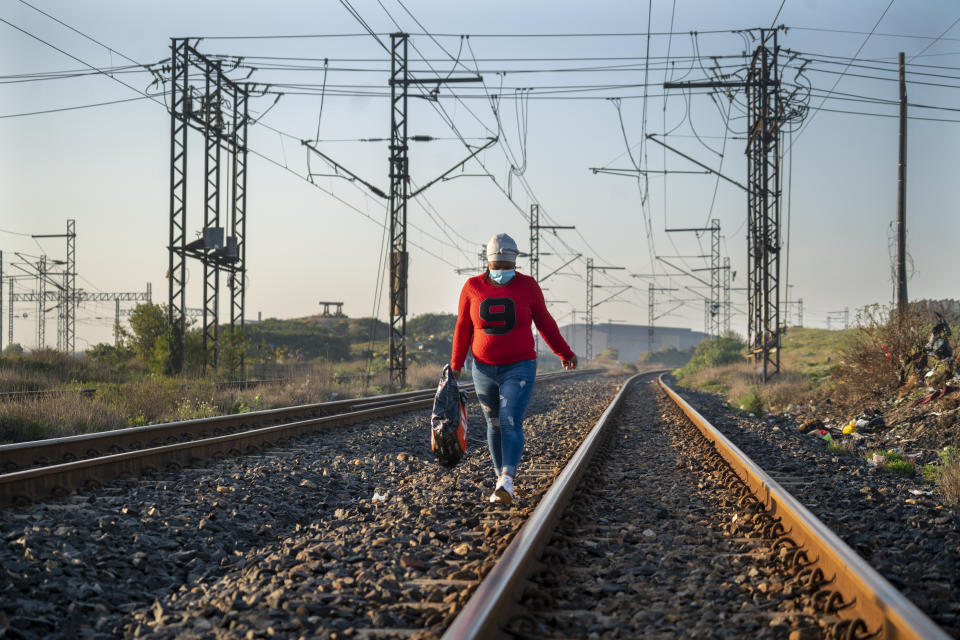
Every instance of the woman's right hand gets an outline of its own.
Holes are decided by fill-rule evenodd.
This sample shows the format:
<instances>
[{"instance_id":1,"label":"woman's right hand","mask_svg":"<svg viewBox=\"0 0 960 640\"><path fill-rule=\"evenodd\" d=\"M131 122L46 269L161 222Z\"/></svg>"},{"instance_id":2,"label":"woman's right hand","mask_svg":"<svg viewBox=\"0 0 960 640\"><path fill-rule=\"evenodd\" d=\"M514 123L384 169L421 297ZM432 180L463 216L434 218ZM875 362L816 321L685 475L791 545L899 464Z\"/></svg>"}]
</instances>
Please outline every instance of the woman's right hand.
<instances>
[{"instance_id":1,"label":"woman's right hand","mask_svg":"<svg viewBox=\"0 0 960 640\"><path fill-rule=\"evenodd\" d=\"M451 374L455 380L459 380L461 374L461 370L455 370L451 369Z\"/></svg>"}]
</instances>

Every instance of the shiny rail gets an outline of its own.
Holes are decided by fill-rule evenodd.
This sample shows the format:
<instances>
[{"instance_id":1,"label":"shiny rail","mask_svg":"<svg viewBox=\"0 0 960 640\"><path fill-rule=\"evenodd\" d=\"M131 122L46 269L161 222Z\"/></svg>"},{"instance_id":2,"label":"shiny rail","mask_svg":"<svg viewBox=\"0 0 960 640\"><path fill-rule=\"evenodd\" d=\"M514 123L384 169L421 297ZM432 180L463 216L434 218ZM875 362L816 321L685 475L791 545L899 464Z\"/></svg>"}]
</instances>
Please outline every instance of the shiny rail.
<instances>
[{"instance_id":1,"label":"shiny rail","mask_svg":"<svg viewBox=\"0 0 960 640\"><path fill-rule=\"evenodd\" d=\"M41 466L23 468L0 475L0 508L25 504L35 501L66 496L78 488L94 488L111 480L199 464L204 458L249 454L294 438L319 431L432 406L435 390L430 389L388 395L354 399L154 425L26 443L0 446L0 467L15 460L22 467L25 460L40 461ZM596 372L595 369L573 372L555 372L539 375L537 381L548 382ZM472 392L472 385L461 385L463 389Z\"/></svg>"},{"instance_id":2,"label":"shiny rail","mask_svg":"<svg viewBox=\"0 0 960 640\"><path fill-rule=\"evenodd\" d=\"M583 441L491 571L487 575L442 636L442 640L483 640L505 636L499 625L509 619L515 607L515 601L522 592L528 577L533 571L544 547L550 539L553 529L603 440L613 417L626 397L631 386L652 373L639 373L628 379Z\"/></svg>"},{"instance_id":3,"label":"shiny rail","mask_svg":"<svg viewBox=\"0 0 960 640\"><path fill-rule=\"evenodd\" d=\"M810 569L829 585L827 594L834 613L843 620L844 637L852 638L909 639L918 638L944 640L950 637L794 497L749 458L668 385L660 376L660 386L704 436L713 443L716 449L771 516L779 521L783 532L778 542L796 544L811 564Z\"/></svg>"},{"instance_id":4,"label":"shiny rail","mask_svg":"<svg viewBox=\"0 0 960 640\"><path fill-rule=\"evenodd\" d=\"M737 475L782 528L778 544L797 544L797 557L810 564L809 568L814 578L828 586L830 611L842 620L834 627L840 637L854 639L878 638L890 640L915 639L945 640L950 637L760 468L666 384L661 375L658 379L660 386L718 451ZM518 599L566 505L604 437L608 425L632 386L651 373L633 375L624 385L493 568L487 575L443 635L443 640L483 640L508 636L500 626L516 612Z\"/></svg>"}]
</instances>

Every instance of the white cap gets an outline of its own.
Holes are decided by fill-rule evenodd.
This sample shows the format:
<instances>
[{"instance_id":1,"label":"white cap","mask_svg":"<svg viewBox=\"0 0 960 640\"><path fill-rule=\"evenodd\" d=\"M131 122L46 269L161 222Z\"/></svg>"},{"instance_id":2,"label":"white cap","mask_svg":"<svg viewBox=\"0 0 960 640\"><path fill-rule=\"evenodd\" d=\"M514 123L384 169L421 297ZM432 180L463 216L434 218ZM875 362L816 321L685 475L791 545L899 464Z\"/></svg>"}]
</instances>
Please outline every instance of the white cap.
<instances>
[{"instance_id":1,"label":"white cap","mask_svg":"<svg viewBox=\"0 0 960 640\"><path fill-rule=\"evenodd\" d=\"M519 252L516 243L508 234L502 233L493 236L488 243L487 248L487 260L491 262L500 261L515 262Z\"/></svg>"}]
</instances>

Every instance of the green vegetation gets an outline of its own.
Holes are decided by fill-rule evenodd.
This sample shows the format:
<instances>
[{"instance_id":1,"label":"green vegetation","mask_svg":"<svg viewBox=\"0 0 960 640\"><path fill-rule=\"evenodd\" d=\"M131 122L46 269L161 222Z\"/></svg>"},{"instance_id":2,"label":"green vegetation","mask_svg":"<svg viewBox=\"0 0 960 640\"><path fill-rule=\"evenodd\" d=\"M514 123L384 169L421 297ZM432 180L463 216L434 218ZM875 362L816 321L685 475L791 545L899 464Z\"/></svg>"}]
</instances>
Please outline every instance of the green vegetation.
<instances>
[{"instance_id":1,"label":"green vegetation","mask_svg":"<svg viewBox=\"0 0 960 640\"><path fill-rule=\"evenodd\" d=\"M868 452L866 458L871 461L875 455L883 456L884 460L879 466L886 471L900 475L913 475L916 470L915 466L900 453L895 451L886 450L875 450Z\"/></svg>"},{"instance_id":2,"label":"green vegetation","mask_svg":"<svg viewBox=\"0 0 960 640\"><path fill-rule=\"evenodd\" d=\"M743 361L745 344L740 336L732 332L728 332L715 339L707 339L700 342L695 349L691 358L688 363L676 371L675 375L682 381L694 373L711 367Z\"/></svg>"},{"instance_id":3,"label":"green vegetation","mask_svg":"<svg viewBox=\"0 0 960 640\"><path fill-rule=\"evenodd\" d=\"M852 440L847 439L845 440L832 440L827 443L827 450L834 454L848 456L855 455L857 451L856 443Z\"/></svg>"},{"instance_id":4,"label":"green vegetation","mask_svg":"<svg viewBox=\"0 0 960 640\"><path fill-rule=\"evenodd\" d=\"M924 479L928 482L936 485L937 489L947 504L960 505L960 447L954 446L948 446L937 453L941 463L924 465L921 469Z\"/></svg>"},{"instance_id":5,"label":"green vegetation","mask_svg":"<svg viewBox=\"0 0 960 640\"><path fill-rule=\"evenodd\" d=\"M0 391L61 390L40 398L10 400L0 404L0 441L19 441L229 413L254 411L266 408L323 401L333 396L346 397L384 393L389 387L387 325L371 318L315 317L293 320L271 319L248 325L245 331L220 328L220 365L217 372L202 374L202 335L196 327L187 327L184 371L175 374L169 354L170 341L177 331L168 324L166 307L144 303L133 310L128 331L122 331L117 345L98 344L76 358L48 349L26 353L16 344L8 345L0 357ZM450 357L455 316L450 314L425 314L408 320L408 388L429 388L436 384L441 364ZM273 384L240 390L226 383L243 375L280 381ZM97 388L93 396L80 393L81 388Z\"/></svg>"},{"instance_id":6,"label":"green vegetation","mask_svg":"<svg viewBox=\"0 0 960 640\"><path fill-rule=\"evenodd\" d=\"M681 350L671 345L652 352L645 352L640 356L639 361L649 363L655 363L670 367L681 367L687 364L692 357L695 350L694 346Z\"/></svg>"},{"instance_id":7,"label":"green vegetation","mask_svg":"<svg viewBox=\"0 0 960 640\"><path fill-rule=\"evenodd\" d=\"M746 394L739 399L739 408L744 411L759 415L763 409L763 405L760 393L758 388L751 388Z\"/></svg>"}]
</instances>

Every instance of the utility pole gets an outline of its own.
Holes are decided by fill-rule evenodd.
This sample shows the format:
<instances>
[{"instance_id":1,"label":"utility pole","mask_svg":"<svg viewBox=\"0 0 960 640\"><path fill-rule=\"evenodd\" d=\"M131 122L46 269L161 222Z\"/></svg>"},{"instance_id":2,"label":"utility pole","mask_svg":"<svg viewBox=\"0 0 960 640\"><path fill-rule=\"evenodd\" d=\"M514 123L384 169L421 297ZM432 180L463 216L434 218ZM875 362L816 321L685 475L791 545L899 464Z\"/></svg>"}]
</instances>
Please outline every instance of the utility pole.
<instances>
[{"instance_id":1,"label":"utility pole","mask_svg":"<svg viewBox=\"0 0 960 640\"><path fill-rule=\"evenodd\" d=\"M899 95L900 99L899 122L899 153L898 176L898 222L897 226L898 236L897 299L898 316L900 323L904 320L908 304L906 266L906 179L907 157L907 98L905 74L905 59L904 52L899 52L898 56L899 68Z\"/></svg>"},{"instance_id":2,"label":"utility pole","mask_svg":"<svg viewBox=\"0 0 960 640\"><path fill-rule=\"evenodd\" d=\"M592 258L587 258L586 263L587 288L586 303L586 338L585 343L586 357L587 361L593 358L593 352L592 337L594 321L594 313L593 309L600 304L622 292L622 291L597 303L592 302L594 298L593 289L599 287L594 282L594 271L619 270L624 270L625 267L602 266L600 267L594 266L594 262ZM628 285L623 291L630 288Z\"/></svg>"},{"instance_id":3,"label":"utility pole","mask_svg":"<svg viewBox=\"0 0 960 640\"><path fill-rule=\"evenodd\" d=\"M407 237L407 204L409 176L407 136L408 64L408 33L392 33L391 38L391 74L390 78L391 100L391 135L389 169L390 253L389 257L390 271L389 365L391 384L397 388L405 387L406 361L407 266L408 260L406 243Z\"/></svg>"},{"instance_id":4,"label":"utility pole","mask_svg":"<svg viewBox=\"0 0 960 640\"><path fill-rule=\"evenodd\" d=\"M2 352L3 346L3 333L2 329L3 319L3 253L0 249L0 352Z\"/></svg>"},{"instance_id":5,"label":"utility pole","mask_svg":"<svg viewBox=\"0 0 960 640\"><path fill-rule=\"evenodd\" d=\"M668 232L692 232L699 233L709 231L711 235L711 252L710 256L711 266L707 269L711 272L710 283L710 297L705 308L705 332L712 337L716 338L720 336L721 312L720 239L720 224L718 219L712 219L710 227L690 228L669 228L664 230ZM691 271L698 271L702 269L694 269Z\"/></svg>"},{"instance_id":6,"label":"utility pole","mask_svg":"<svg viewBox=\"0 0 960 640\"><path fill-rule=\"evenodd\" d=\"M535 280L540 281L539 275L540 245L540 230L571 230L577 228L573 226L549 225L540 225L540 205L535 203L531 204L530 215L530 274Z\"/></svg>"},{"instance_id":7,"label":"utility pole","mask_svg":"<svg viewBox=\"0 0 960 640\"><path fill-rule=\"evenodd\" d=\"M746 152L748 161L748 222L747 229L748 251L748 343L755 360L759 365L763 382L780 370L780 302L779 291L780 269L780 237L779 230L780 208L780 164L779 141L782 127L789 118L796 117L796 112L787 113L780 95L778 29L760 29L760 43L754 51L745 81L701 81L664 83L664 88L746 88L748 117L747 125L748 139ZM739 184L691 158L683 156L734 184Z\"/></svg>"},{"instance_id":8,"label":"utility pole","mask_svg":"<svg viewBox=\"0 0 960 640\"><path fill-rule=\"evenodd\" d=\"M729 332L731 329L731 282L732 278L731 274L730 257L724 257L723 262L723 318L724 332Z\"/></svg>"},{"instance_id":9,"label":"utility pole","mask_svg":"<svg viewBox=\"0 0 960 640\"><path fill-rule=\"evenodd\" d=\"M530 274L539 284L540 241L540 230L566 230L575 229L575 226L544 225L540 225L540 205L533 202L530 206ZM535 335L535 346L538 353L539 351L539 335Z\"/></svg>"},{"instance_id":10,"label":"utility pole","mask_svg":"<svg viewBox=\"0 0 960 640\"><path fill-rule=\"evenodd\" d=\"M59 288L58 307L58 330L57 349L70 354L75 353L76 292L76 227L74 219L67 219L66 234L32 234L31 238L66 238L66 268L63 274L63 285Z\"/></svg>"},{"instance_id":11,"label":"utility pole","mask_svg":"<svg viewBox=\"0 0 960 640\"><path fill-rule=\"evenodd\" d=\"M38 310L37 341L38 349L43 349L45 345L45 311L46 283L46 268L47 270L46 256L41 256L37 264L38 278L38 298L37 296Z\"/></svg>"},{"instance_id":12,"label":"utility pole","mask_svg":"<svg viewBox=\"0 0 960 640\"><path fill-rule=\"evenodd\" d=\"M406 325L408 290L407 215L407 201L450 173L495 141L495 139L479 149L439 177L423 186L413 194L409 193L408 129L407 122L409 85L442 84L457 82L482 82L482 76L469 77L411 78L408 72L408 47L409 33L391 33L391 73L390 77L391 105L389 179L390 243L390 280L389 364L391 384L396 388L404 388L406 381Z\"/></svg>"},{"instance_id":13,"label":"utility pole","mask_svg":"<svg viewBox=\"0 0 960 640\"><path fill-rule=\"evenodd\" d=\"M655 292L677 291L677 288L656 287L651 281L648 285L648 352L654 351L655 329L655 322L657 318L655 314Z\"/></svg>"},{"instance_id":14,"label":"utility pole","mask_svg":"<svg viewBox=\"0 0 960 640\"><path fill-rule=\"evenodd\" d=\"M229 272L231 327L238 322L242 329L245 298L245 258L248 100L250 87L233 82L224 74L221 61L212 60L200 52L185 38L172 38L171 43L170 107L171 120L168 297L168 323L176 330L170 341L171 359L176 370L181 371L184 364L186 332L186 258L194 258L203 265L203 367L217 368L219 358L219 334L220 271ZM204 143L204 215L200 238L187 242L188 179L188 131L192 128L202 135ZM222 226L221 201L230 202L227 225ZM202 90L190 82L202 82ZM228 155L225 163L222 151Z\"/></svg>"}]
</instances>

